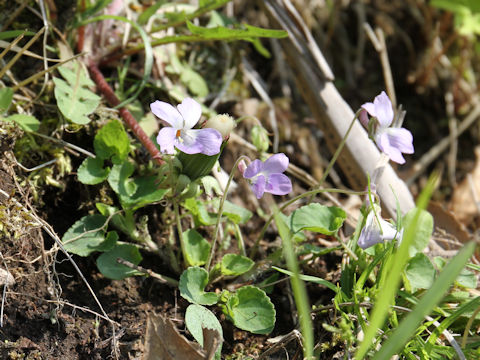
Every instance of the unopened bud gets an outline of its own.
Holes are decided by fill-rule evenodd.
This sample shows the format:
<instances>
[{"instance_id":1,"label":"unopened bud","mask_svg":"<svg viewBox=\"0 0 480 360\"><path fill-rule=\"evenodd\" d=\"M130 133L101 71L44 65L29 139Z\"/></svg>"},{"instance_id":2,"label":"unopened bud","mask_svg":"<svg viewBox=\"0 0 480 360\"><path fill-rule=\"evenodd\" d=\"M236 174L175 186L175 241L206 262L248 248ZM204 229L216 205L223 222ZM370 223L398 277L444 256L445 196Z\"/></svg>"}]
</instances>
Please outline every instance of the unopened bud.
<instances>
[{"instance_id":1,"label":"unopened bud","mask_svg":"<svg viewBox=\"0 0 480 360\"><path fill-rule=\"evenodd\" d=\"M247 165L245 161L246 160L241 160L238 164L238 169L242 175L243 175L247 167Z\"/></svg>"},{"instance_id":2,"label":"unopened bud","mask_svg":"<svg viewBox=\"0 0 480 360\"><path fill-rule=\"evenodd\" d=\"M265 152L268 150L269 144L268 134L266 129L261 126L257 125L254 125L251 131L251 139L253 144L257 149L257 150L261 152Z\"/></svg>"},{"instance_id":3,"label":"unopened bud","mask_svg":"<svg viewBox=\"0 0 480 360\"><path fill-rule=\"evenodd\" d=\"M233 129L236 125L236 123L234 119L230 116L226 114L221 114L215 116L211 118L207 121L206 122L204 126L206 128L212 128L218 130L221 134L224 139L228 137Z\"/></svg>"}]
</instances>

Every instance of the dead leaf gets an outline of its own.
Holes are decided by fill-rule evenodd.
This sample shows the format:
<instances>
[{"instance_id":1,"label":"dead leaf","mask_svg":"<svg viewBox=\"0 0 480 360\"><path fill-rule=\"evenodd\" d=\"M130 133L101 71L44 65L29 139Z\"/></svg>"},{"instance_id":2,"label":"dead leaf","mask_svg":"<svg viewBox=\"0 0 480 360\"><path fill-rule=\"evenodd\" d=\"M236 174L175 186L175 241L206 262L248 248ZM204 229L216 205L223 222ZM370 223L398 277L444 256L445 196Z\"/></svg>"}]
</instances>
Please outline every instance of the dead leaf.
<instances>
[{"instance_id":1,"label":"dead leaf","mask_svg":"<svg viewBox=\"0 0 480 360\"><path fill-rule=\"evenodd\" d=\"M146 352L143 359L146 360L174 360L178 359L201 360L205 360L206 356L205 352L199 348L199 346L189 341L179 333L172 321L167 318L160 315L150 314L147 319L147 328L145 342L145 346Z\"/></svg>"},{"instance_id":2,"label":"dead leaf","mask_svg":"<svg viewBox=\"0 0 480 360\"><path fill-rule=\"evenodd\" d=\"M142 360L172 360L177 359L200 360L209 360L213 359L216 350L223 340L219 332L213 329L203 328L204 346L203 351L198 344L189 341L179 333L172 321L167 318L160 315L150 314L147 319L147 328L145 340L145 354Z\"/></svg>"},{"instance_id":3,"label":"dead leaf","mask_svg":"<svg viewBox=\"0 0 480 360\"><path fill-rule=\"evenodd\" d=\"M213 329L205 328L203 328L204 350L207 352L206 359L210 360L214 358L215 353L222 342L223 341L222 337L218 331Z\"/></svg>"},{"instance_id":4,"label":"dead leaf","mask_svg":"<svg viewBox=\"0 0 480 360\"><path fill-rule=\"evenodd\" d=\"M428 210L434 218L434 224L435 228L439 228L443 230L457 239L460 243L465 243L469 241L471 237L463 224L464 223L459 222L454 213L445 209L439 202L431 201L428 206Z\"/></svg>"},{"instance_id":5,"label":"dead leaf","mask_svg":"<svg viewBox=\"0 0 480 360\"><path fill-rule=\"evenodd\" d=\"M479 215L477 201L479 200L480 192L480 147L475 147L476 162L474 168L466 177L454 190L450 206L450 208L453 212L458 220L465 225L471 224L475 217Z\"/></svg>"}]
</instances>

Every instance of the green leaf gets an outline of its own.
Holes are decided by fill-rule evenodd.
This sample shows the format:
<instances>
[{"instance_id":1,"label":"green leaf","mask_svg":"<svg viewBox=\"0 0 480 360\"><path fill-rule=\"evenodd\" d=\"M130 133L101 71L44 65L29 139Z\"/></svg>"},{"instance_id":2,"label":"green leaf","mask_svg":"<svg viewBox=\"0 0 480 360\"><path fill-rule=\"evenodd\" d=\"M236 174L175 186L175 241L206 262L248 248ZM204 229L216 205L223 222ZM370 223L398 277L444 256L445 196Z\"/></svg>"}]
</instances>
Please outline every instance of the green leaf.
<instances>
[{"instance_id":1,"label":"green leaf","mask_svg":"<svg viewBox=\"0 0 480 360\"><path fill-rule=\"evenodd\" d=\"M312 203L296 210L290 215L289 220L290 228L294 233L303 230L307 230L327 235L332 235L341 227L346 218L346 213L340 208L334 206L330 207L316 203Z\"/></svg>"},{"instance_id":2,"label":"green leaf","mask_svg":"<svg viewBox=\"0 0 480 360\"><path fill-rule=\"evenodd\" d=\"M210 251L211 246L207 240L203 238L203 236L194 229L190 229L182 233L182 240L184 245L185 251L186 260L189 266L197 266L205 264L208 258Z\"/></svg>"},{"instance_id":3,"label":"green leaf","mask_svg":"<svg viewBox=\"0 0 480 360\"><path fill-rule=\"evenodd\" d=\"M136 230L135 223L131 223L120 213L114 214L120 210L116 207L101 203L96 203L96 207L103 216L107 217L111 216L110 221L114 227L130 237L134 237L133 234Z\"/></svg>"},{"instance_id":4,"label":"green leaf","mask_svg":"<svg viewBox=\"0 0 480 360\"><path fill-rule=\"evenodd\" d=\"M117 244L113 249L100 255L97 259L96 263L99 270L105 277L115 280L120 280L130 276L143 275L143 273L131 268L117 262L118 257L130 262L137 266L142 259L142 257L137 247L131 244Z\"/></svg>"},{"instance_id":5,"label":"green leaf","mask_svg":"<svg viewBox=\"0 0 480 360\"><path fill-rule=\"evenodd\" d=\"M411 287L414 293L417 289L426 289L430 288L434 281L436 272L434 267L429 258L423 253L419 252L414 257L410 259L406 267L405 272L406 277Z\"/></svg>"},{"instance_id":6,"label":"green leaf","mask_svg":"<svg viewBox=\"0 0 480 360\"><path fill-rule=\"evenodd\" d=\"M104 159L98 158L93 158L87 157L82 163L79 167L77 171L78 180L84 184L91 185L99 184L100 183L107 179L110 169L108 168L103 168Z\"/></svg>"},{"instance_id":7,"label":"green leaf","mask_svg":"<svg viewBox=\"0 0 480 360\"><path fill-rule=\"evenodd\" d=\"M13 99L13 91L10 87L5 87L0 89L0 113L6 111L9 107Z\"/></svg>"},{"instance_id":8,"label":"green leaf","mask_svg":"<svg viewBox=\"0 0 480 360\"><path fill-rule=\"evenodd\" d=\"M126 188L136 190L130 195L125 195L124 193L120 193L120 198L123 206L136 210L140 208L159 201L163 199L164 195L170 190L168 189L159 189L156 183L157 177L155 176L147 176L145 177L140 177L129 179L126 183Z\"/></svg>"},{"instance_id":9,"label":"green leaf","mask_svg":"<svg viewBox=\"0 0 480 360\"><path fill-rule=\"evenodd\" d=\"M451 285L462 270L475 250L475 242L470 242L463 247L459 252L445 267L434 283L432 287L427 291L414 308L402 321L389 337L379 351L374 356L372 360L389 359L401 349L406 344L410 337L414 335L416 330L427 314L440 302Z\"/></svg>"},{"instance_id":10,"label":"green leaf","mask_svg":"<svg viewBox=\"0 0 480 360\"><path fill-rule=\"evenodd\" d=\"M9 31L4 31L0 32L0 40L4 40L12 38L15 38L23 34L23 35L30 36L34 36L35 34L35 32L28 31L24 30L11 30Z\"/></svg>"},{"instance_id":11,"label":"green leaf","mask_svg":"<svg viewBox=\"0 0 480 360\"><path fill-rule=\"evenodd\" d=\"M117 120L112 120L100 129L94 139L94 144L95 154L102 159L110 159L111 156L113 164L119 164L127 158L130 148L130 143L126 132L122 124Z\"/></svg>"},{"instance_id":12,"label":"green leaf","mask_svg":"<svg viewBox=\"0 0 480 360\"><path fill-rule=\"evenodd\" d=\"M160 7L166 3L166 0L157 0L154 4L149 7L143 12L138 16L137 21L138 25L145 25L151 17L155 14Z\"/></svg>"},{"instance_id":13,"label":"green leaf","mask_svg":"<svg viewBox=\"0 0 480 360\"><path fill-rule=\"evenodd\" d=\"M221 263L221 274L228 276L238 276L247 272L254 266L255 262L249 258L241 255L235 254L227 254L223 256Z\"/></svg>"},{"instance_id":14,"label":"green leaf","mask_svg":"<svg viewBox=\"0 0 480 360\"><path fill-rule=\"evenodd\" d=\"M40 124L39 120L37 120L34 116L23 114L15 114L6 118L5 120L9 121L13 121L19 125L24 131L29 132L35 132L39 130Z\"/></svg>"},{"instance_id":15,"label":"green leaf","mask_svg":"<svg viewBox=\"0 0 480 360\"><path fill-rule=\"evenodd\" d=\"M268 334L274 329L276 314L274 306L264 291L254 286L245 286L238 289L236 293L229 297L226 304L227 314L231 319L235 326L243 330L245 330L255 334Z\"/></svg>"},{"instance_id":16,"label":"green leaf","mask_svg":"<svg viewBox=\"0 0 480 360\"><path fill-rule=\"evenodd\" d=\"M455 279L456 284L466 288L475 289L477 288L477 275L472 272L466 269L463 269L460 273L456 280Z\"/></svg>"},{"instance_id":17,"label":"green leaf","mask_svg":"<svg viewBox=\"0 0 480 360\"><path fill-rule=\"evenodd\" d=\"M77 124L83 125L90 122L88 115L94 112L100 101L100 97L95 94L86 87L91 86L94 84L89 78L84 68L80 66L76 61L73 70L65 65L58 68L62 76L68 81L58 78L53 78L55 86L54 92L58 107L64 116L69 120Z\"/></svg>"},{"instance_id":18,"label":"green leaf","mask_svg":"<svg viewBox=\"0 0 480 360\"><path fill-rule=\"evenodd\" d=\"M107 241L112 242L116 233L108 238L105 238L105 230L101 228L106 224L107 217L97 214L89 215L83 217L72 225L67 231L62 238L62 242L65 249L70 252L80 256L87 256L93 252L98 251L103 251L111 245Z\"/></svg>"},{"instance_id":19,"label":"green leaf","mask_svg":"<svg viewBox=\"0 0 480 360\"><path fill-rule=\"evenodd\" d=\"M299 278L304 281L312 282L317 284L322 285L330 289L336 293L340 290L332 283L328 281L318 277L308 275L300 274L299 273ZM275 266L272 266L272 268L280 272L290 276L294 276L292 272Z\"/></svg>"},{"instance_id":20,"label":"green leaf","mask_svg":"<svg viewBox=\"0 0 480 360\"><path fill-rule=\"evenodd\" d=\"M213 329L219 332L223 340L223 331L221 326L218 320L214 314L210 310L200 305L196 304L192 304L187 307L185 318L185 323L187 328L195 339L202 347L204 346L203 331L204 328ZM222 345L221 347L221 343L216 352L216 358L220 359Z\"/></svg>"},{"instance_id":21,"label":"green leaf","mask_svg":"<svg viewBox=\"0 0 480 360\"><path fill-rule=\"evenodd\" d=\"M133 164L128 161L124 161L123 163L119 164L115 164L112 168L108 177L108 182L113 190L119 195L127 198L134 194L136 190L136 186L129 177L133 174L135 168Z\"/></svg>"},{"instance_id":22,"label":"green leaf","mask_svg":"<svg viewBox=\"0 0 480 360\"><path fill-rule=\"evenodd\" d=\"M413 244L409 247L409 255L413 256L418 253L421 253L427 246L433 232L433 218L431 214L426 210L422 210L412 209L403 217L402 222L402 226L405 228L409 226L413 220L415 215L417 211L419 211L418 226L414 240Z\"/></svg>"},{"instance_id":23,"label":"green leaf","mask_svg":"<svg viewBox=\"0 0 480 360\"><path fill-rule=\"evenodd\" d=\"M212 28L207 28L196 26L188 20L187 22L187 26L191 33L200 37L206 40L245 40L250 41L254 38L258 37L275 38L284 38L288 36L288 32L280 30L265 29L245 24L243 29L235 29L219 26Z\"/></svg>"},{"instance_id":24,"label":"green leaf","mask_svg":"<svg viewBox=\"0 0 480 360\"><path fill-rule=\"evenodd\" d=\"M189 210L194 218L196 224L205 225L215 225L216 221L216 217L215 214L211 214L207 209L204 202L197 200L193 198L188 198L190 199L186 199L183 205L185 209Z\"/></svg>"},{"instance_id":25,"label":"green leaf","mask_svg":"<svg viewBox=\"0 0 480 360\"><path fill-rule=\"evenodd\" d=\"M290 281L298 313L301 331L303 339L303 357L307 359L313 358L314 340L312 319L311 318L311 308L305 285L300 275L300 270L296 253L293 242L293 235L287 224L283 219L282 214L275 205L274 212L274 220L282 241L282 252L288 267L291 272L291 276Z\"/></svg>"},{"instance_id":26,"label":"green leaf","mask_svg":"<svg viewBox=\"0 0 480 360\"><path fill-rule=\"evenodd\" d=\"M212 197L214 192L218 195L222 195L223 193L219 183L218 183L217 179L212 176L207 175L200 178L200 182L201 182L205 190L205 194L210 197Z\"/></svg>"},{"instance_id":27,"label":"green leaf","mask_svg":"<svg viewBox=\"0 0 480 360\"><path fill-rule=\"evenodd\" d=\"M184 298L192 303L203 305L212 305L217 303L218 299L217 294L210 292L203 291L208 283L208 273L205 269L198 267L189 267L181 275L179 283L180 295Z\"/></svg>"},{"instance_id":28,"label":"green leaf","mask_svg":"<svg viewBox=\"0 0 480 360\"><path fill-rule=\"evenodd\" d=\"M237 224L244 224L253 216L252 212L245 208L241 206L235 204L227 200L225 200L223 207L223 215L233 222ZM213 206L217 209L219 208L220 199L216 198L212 202Z\"/></svg>"}]
</instances>

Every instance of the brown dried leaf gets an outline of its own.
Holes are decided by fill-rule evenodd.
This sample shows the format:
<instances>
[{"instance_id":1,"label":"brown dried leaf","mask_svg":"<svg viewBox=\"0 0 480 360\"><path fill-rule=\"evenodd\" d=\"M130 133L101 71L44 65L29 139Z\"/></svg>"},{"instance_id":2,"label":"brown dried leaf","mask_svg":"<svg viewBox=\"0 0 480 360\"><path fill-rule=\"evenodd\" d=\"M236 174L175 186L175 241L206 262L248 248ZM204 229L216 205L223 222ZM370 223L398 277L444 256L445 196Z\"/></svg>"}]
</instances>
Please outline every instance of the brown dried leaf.
<instances>
[{"instance_id":1,"label":"brown dried leaf","mask_svg":"<svg viewBox=\"0 0 480 360\"><path fill-rule=\"evenodd\" d=\"M471 224L475 217L479 215L477 202L480 195L480 147L475 148L476 163L474 168L466 177L454 190L450 206L450 208L460 222L466 225Z\"/></svg>"},{"instance_id":2,"label":"brown dried leaf","mask_svg":"<svg viewBox=\"0 0 480 360\"><path fill-rule=\"evenodd\" d=\"M439 202L431 201L428 206L428 210L434 218L434 223L435 227L443 230L447 233L453 236L462 243L467 243L470 239L470 235L463 224L464 223L459 222L454 213L445 209Z\"/></svg>"},{"instance_id":3,"label":"brown dried leaf","mask_svg":"<svg viewBox=\"0 0 480 360\"><path fill-rule=\"evenodd\" d=\"M145 342L145 346L146 352L143 359L146 360L174 360L178 359L201 360L207 359L205 352L193 343L189 341L179 333L174 324L167 318L160 315L150 314L147 319L147 328Z\"/></svg>"},{"instance_id":4,"label":"brown dried leaf","mask_svg":"<svg viewBox=\"0 0 480 360\"><path fill-rule=\"evenodd\" d=\"M207 352L206 359L210 360L214 358L215 353L222 342L222 337L218 331L213 329L205 328L203 328L204 350Z\"/></svg>"}]
</instances>

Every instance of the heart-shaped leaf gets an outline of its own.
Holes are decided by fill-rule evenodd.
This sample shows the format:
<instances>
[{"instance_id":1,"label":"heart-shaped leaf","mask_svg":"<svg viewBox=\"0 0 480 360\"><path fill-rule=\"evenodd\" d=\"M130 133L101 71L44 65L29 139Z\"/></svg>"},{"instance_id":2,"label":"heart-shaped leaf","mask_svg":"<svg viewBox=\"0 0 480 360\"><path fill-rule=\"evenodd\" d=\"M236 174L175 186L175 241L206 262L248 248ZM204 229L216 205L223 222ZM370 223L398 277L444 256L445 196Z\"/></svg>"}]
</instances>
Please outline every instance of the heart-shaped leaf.
<instances>
[{"instance_id":1,"label":"heart-shaped leaf","mask_svg":"<svg viewBox=\"0 0 480 360\"><path fill-rule=\"evenodd\" d=\"M121 258L135 264L133 265L138 265L142 259L142 257L137 247L132 244L117 244L113 249L100 255L97 259L96 263L99 270L106 277L115 280L120 280L130 276L139 275L143 275L143 273L119 263L116 259Z\"/></svg>"},{"instance_id":2,"label":"heart-shaped leaf","mask_svg":"<svg viewBox=\"0 0 480 360\"><path fill-rule=\"evenodd\" d=\"M191 266L197 266L205 264L208 258L211 246L207 240L199 233L195 229L190 229L182 233L182 239L184 246L186 259L187 263Z\"/></svg>"},{"instance_id":3,"label":"heart-shaped leaf","mask_svg":"<svg viewBox=\"0 0 480 360\"><path fill-rule=\"evenodd\" d=\"M332 206L332 207L325 206L317 203L313 203L302 207L294 211L290 216L288 222L293 233L303 230L307 230L320 233L327 235L331 235L337 231L342 225L346 218L346 213L340 208Z\"/></svg>"},{"instance_id":4,"label":"heart-shaped leaf","mask_svg":"<svg viewBox=\"0 0 480 360\"><path fill-rule=\"evenodd\" d=\"M237 327L255 334L269 334L273 329L275 324L276 312L274 306L264 291L254 286L245 286L237 290L237 292L229 297L226 304L226 313Z\"/></svg>"},{"instance_id":5,"label":"heart-shaped leaf","mask_svg":"<svg viewBox=\"0 0 480 360\"><path fill-rule=\"evenodd\" d=\"M205 288L208 283L208 273L205 269L198 267L189 267L181 275L179 283L180 295L184 298L192 303L203 305L212 305L218 302L218 298L217 294L210 292L205 292Z\"/></svg>"},{"instance_id":6,"label":"heart-shaped leaf","mask_svg":"<svg viewBox=\"0 0 480 360\"><path fill-rule=\"evenodd\" d=\"M248 271L252 268L255 263L249 258L241 255L235 254L227 254L223 256L221 263L221 274L228 276L238 276Z\"/></svg>"}]
</instances>

